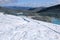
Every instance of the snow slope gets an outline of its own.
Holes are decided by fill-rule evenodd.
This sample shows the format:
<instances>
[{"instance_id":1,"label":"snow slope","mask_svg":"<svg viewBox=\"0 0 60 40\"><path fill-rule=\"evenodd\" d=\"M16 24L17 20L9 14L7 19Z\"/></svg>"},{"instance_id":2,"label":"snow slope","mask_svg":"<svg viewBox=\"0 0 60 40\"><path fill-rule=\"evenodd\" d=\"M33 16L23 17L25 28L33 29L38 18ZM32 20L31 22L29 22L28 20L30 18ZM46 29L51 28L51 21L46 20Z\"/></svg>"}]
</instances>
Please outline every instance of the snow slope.
<instances>
[{"instance_id":1,"label":"snow slope","mask_svg":"<svg viewBox=\"0 0 60 40\"><path fill-rule=\"evenodd\" d=\"M53 23L48 23L44 22L31 19L30 19L26 17L21 17L12 15L4 14L0 13L0 40L60 40L60 25L52 24Z\"/></svg>"}]
</instances>

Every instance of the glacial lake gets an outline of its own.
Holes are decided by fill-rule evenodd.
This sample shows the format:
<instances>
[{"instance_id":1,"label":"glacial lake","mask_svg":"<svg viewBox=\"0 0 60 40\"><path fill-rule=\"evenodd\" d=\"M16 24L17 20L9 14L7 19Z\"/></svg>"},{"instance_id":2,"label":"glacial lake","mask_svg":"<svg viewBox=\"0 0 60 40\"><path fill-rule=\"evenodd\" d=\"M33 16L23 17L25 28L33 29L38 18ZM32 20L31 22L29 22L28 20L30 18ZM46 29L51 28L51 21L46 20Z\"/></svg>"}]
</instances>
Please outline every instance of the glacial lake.
<instances>
[{"instance_id":1,"label":"glacial lake","mask_svg":"<svg viewBox=\"0 0 60 40\"><path fill-rule=\"evenodd\" d=\"M56 18L52 18L52 23L57 24L59 24L60 26L60 19Z\"/></svg>"}]
</instances>

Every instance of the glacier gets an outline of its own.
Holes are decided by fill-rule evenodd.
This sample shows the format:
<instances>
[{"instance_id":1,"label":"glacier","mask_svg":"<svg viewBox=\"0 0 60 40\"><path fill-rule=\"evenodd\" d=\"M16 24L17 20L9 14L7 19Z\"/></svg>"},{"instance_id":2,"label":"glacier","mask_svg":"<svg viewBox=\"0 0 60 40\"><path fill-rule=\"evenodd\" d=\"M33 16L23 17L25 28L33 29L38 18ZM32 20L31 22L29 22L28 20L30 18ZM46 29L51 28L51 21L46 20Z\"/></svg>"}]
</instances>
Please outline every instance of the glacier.
<instances>
[{"instance_id":1,"label":"glacier","mask_svg":"<svg viewBox=\"0 0 60 40\"><path fill-rule=\"evenodd\" d=\"M6 14L0 13L0 40L60 40L60 25L50 23L36 20L29 18L28 18L24 16L25 17L19 16L10 15Z\"/></svg>"}]
</instances>

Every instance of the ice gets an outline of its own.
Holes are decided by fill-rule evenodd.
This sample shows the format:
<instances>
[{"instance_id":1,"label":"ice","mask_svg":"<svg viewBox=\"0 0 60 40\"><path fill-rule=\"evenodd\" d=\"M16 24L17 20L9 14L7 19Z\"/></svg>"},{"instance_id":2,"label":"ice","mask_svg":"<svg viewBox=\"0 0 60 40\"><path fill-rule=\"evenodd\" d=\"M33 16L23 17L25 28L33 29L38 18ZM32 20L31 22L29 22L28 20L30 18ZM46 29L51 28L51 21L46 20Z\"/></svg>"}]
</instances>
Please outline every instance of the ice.
<instances>
[{"instance_id":1,"label":"ice","mask_svg":"<svg viewBox=\"0 0 60 40\"><path fill-rule=\"evenodd\" d=\"M28 18L24 16L25 17L11 15L0 13L0 40L60 40L60 25L49 23L35 20Z\"/></svg>"}]
</instances>

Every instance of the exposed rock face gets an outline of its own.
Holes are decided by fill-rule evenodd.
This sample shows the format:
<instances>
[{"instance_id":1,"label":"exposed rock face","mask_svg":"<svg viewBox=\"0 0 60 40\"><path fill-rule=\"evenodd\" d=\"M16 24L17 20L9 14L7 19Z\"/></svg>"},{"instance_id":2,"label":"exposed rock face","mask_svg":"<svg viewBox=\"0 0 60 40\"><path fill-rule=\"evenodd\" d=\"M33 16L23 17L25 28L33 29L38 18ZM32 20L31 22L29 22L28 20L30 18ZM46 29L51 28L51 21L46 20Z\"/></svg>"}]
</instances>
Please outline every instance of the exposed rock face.
<instances>
[{"instance_id":1,"label":"exposed rock face","mask_svg":"<svg viewBox=\"0 0 60 40\"><path fill-rule=\"evenodd\" d=\"M47 16L29 16L30 18L41 21L50 22L51 22L52 18Z\"/></svg>"}]
</instances>

